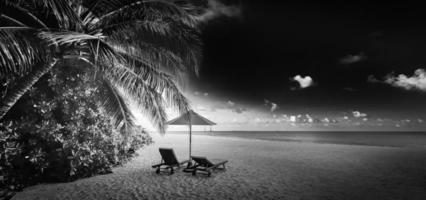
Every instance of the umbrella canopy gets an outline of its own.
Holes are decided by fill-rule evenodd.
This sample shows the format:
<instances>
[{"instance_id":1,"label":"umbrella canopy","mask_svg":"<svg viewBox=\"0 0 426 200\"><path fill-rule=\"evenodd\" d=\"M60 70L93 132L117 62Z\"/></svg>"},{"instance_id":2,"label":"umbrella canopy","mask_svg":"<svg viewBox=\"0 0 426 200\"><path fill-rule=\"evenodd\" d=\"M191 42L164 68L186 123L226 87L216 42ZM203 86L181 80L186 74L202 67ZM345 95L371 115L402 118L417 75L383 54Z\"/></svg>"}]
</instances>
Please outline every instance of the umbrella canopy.
<instances>
[{"instance_id":1,"label":"umbrella canopy","mask_svg":"<svg viewBox=\"0 0 426 200\"><path fill-rule=\"evenodd\" d=\"M189 127L189 159L188 168L192 165L191 160L192 139L192 125L215 125L217 124L203 117L197 113L191 110L174 119L166 123L169 125L188 125Z\"/></svg>"},{"instance_id":2,"label":"umbrella canopy","mask_svg":"<svg viewBox=\"0 0 426 200\"><path fill-rule=\"evenodd\" d=\"M217 124L205 118L192 110L190 110L184 114L166 123L169 125L215 125Z\"/></svg>"}]
</instances>

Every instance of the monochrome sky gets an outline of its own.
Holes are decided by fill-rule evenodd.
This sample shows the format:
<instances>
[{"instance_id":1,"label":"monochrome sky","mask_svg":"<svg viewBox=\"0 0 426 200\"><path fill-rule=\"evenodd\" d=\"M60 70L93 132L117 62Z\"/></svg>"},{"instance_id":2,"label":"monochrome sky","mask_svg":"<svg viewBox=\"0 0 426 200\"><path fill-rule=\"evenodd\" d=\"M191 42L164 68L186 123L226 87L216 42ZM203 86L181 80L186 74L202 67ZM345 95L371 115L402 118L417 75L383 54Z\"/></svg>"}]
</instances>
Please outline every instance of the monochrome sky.
<instances>
[{"instance_id":1,"label":"monochrome sky","mask_svg":"<svg viewBox=\"0 0 426 200\"><path fill-rule=\"evenodd\" d=\"M426 130L426 32L426 13L421 5L408 4L336 3L330 4L308 3L275 3L263 1L219 1L209 0L210 10L205 16L206 23L202 26L204 43L202 68L198 77L192 76L184 90L192 102L194 110L218 123L215 130ZM177 115L171 114L171 119Z\"/></svg>"}]
</instances>

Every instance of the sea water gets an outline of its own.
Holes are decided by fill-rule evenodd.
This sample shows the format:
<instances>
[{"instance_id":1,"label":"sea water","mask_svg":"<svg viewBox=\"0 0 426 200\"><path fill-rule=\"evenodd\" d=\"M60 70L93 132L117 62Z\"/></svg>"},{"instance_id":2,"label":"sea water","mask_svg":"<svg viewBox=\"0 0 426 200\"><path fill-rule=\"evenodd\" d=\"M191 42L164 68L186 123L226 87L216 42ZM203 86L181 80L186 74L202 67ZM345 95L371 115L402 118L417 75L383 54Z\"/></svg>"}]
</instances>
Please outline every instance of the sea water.
<instances>
[{"instance_id":1,"label":"sea water","mask_svg":"<svg viewBox=\"0 0 426 200\"><path fill-rule=\"evenodd\" d=\"M358 132L352 131L348 132L340 131L325 132L317 131L221 131L207 132L195 131L192 135L208 135L212 136L235 137L250 139L256 139L276 141L299 142L324 143L334 144L357 145L380 146L397 147L420 148L426 148L426 132L394 132L390 131L384 132L375 131L371 132L362 131ZM188 132L180 131L178 132L168 132L172 134L188 134Z\"/></svg>"}]
</instances>

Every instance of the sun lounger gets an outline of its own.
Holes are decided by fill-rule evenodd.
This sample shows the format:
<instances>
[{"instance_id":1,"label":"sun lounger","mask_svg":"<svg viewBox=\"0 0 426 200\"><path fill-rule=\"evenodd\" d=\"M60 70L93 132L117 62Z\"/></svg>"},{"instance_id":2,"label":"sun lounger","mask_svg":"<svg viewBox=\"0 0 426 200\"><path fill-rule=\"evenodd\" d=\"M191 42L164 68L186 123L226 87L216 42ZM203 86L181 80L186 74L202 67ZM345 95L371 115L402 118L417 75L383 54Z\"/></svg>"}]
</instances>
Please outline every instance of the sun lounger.
<instances>
[{"instance_id":1,"label":"sun lounger","mask_svg":"<svg viewBox=\"0 0 426 200\"><path fill-rule=\"evenodd\" d=\"M180 167L184 164L189 162L188 160L181 162L178 161L172 148L159 148L159 151L161 155L162 159L160 164L153 165L153 166L151 167L156 168L156 173L159 174L163 169L167 170L172 174L174 173L174 169L175 167L179 168Z\"/></svg>"},{"instance_id":2,"label":"sun lounger","mask_svg":"<svg viewBox=\"0 0 426 200\"><path fill-rule=\"evenodd\" d=\"M207 176L211 176L211 172L215 169L220 169L224 170L225 168L225 164L229 161L225 160L220 160L216 159L208 160L206 157L192 156L192 160L195 161L195 165L191 168L193 168L192 174L193 172L193 175L196 175L197 171L199 171L207 174Z\"/></svg>"}]
</instances>

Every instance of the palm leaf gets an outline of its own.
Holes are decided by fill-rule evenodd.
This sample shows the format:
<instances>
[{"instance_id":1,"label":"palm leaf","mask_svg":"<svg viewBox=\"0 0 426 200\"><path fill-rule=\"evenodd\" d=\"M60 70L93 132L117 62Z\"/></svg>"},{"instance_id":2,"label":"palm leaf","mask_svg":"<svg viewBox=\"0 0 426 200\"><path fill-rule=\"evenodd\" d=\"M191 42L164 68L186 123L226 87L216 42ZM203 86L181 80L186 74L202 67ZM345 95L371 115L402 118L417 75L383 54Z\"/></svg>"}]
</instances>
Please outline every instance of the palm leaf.
<instances>
[{"instance_id":1,"label":"palm leaf","mask_svg":"<svg viewBox=\"0 0 426 200\"><path fill-rule=\"evenodd\" d=\"M171 28L170 31L163 35L152 31L152 29L147 29L142 26L134 25L124 28L115 30L115 32L108 34L107 42L114 44L119 44L122 46L127 46L132 48L139 49L155 48L164 52L170 52L179 57L183 62L182 64L189 70L198 73L199 63L198 63L201 58L201 42L199 38L199 33L188 27L176 25L178 27Z\"/></svg>"},{"instance_id":2,"label":"palm leaf","mask_svg":"<svg viewBox=\"0 0 426 200\"><path fill-rule=\"evenodd\" d=\"M58 60L54 59L49 62L39 62L28 75L25 76L18 80L19 84L9 90L8 91L1 100L0 111L0 119L2 119L10 109L28 90L44 75L48 72L56 65Z\"/></svg>"},{"instance_id":3,"label":"palm leaf","mask_svg":"<svg viewBox=\"0 0 426 200\"><path fill-rule=\"evenodd\" d=\"M102 25L105 22L111 22L112 19L117 19L128 20L134 16L143 16L143 20L153 20L161 18L165 18L178 19L184 23L192 27L196 26L196 21L194 17L187 12L187 11L171 1L157 0L127 0L123 1L111 0L105 0L98 3L93 7L92 11L98 16Z\"/></svg>"},{"instance_id":4,"label":"palm leaf","mask_svg":"<svg viewBox=\"0 0 426 200\"><path fill-rule=\"evenodd\" d=\"M142 79L135 73L123 66L116 66L105 71L104 72L105 77L110 80L116 85L123 89L123 90L130 98L136 102L139 108L145 115L149 117L154 126L162 133L164 133L166 127L165 123L167 120L167 114L166 116L164 101L160 93L154 89L148 86L147 82Z\"/></svg>"},{"instance_id":5,"label":"palm leaf","mask_svg":"<svg viewBox=\"0 0 426 200\"><path fill-rule=\"evenodd\" d=\"M123 97L117 89L111 84L109 80L103 78L102 83L101 92L101 96L100 100L103 107L105 111L113 120L115 127L125 133L130 133L135 126L134 122L134 118Z\"/></svg>"},{"instance_id":6,"label":"palm leaf","mask_svg":"<svg viewBox=\"0 0 426 200\"><path fill-rule=\"evenodd\" d=\"M183 83L183 73L187 71L187 69L184 62L179 56L168 50L159 46L154 46L146 43L143 49L138 48L134 48L133 46L124 45L117 43L118 44L111 45L114 50L119 53L128 60L137 60L142 63L158 70L175 76L179 83Z\"/></svg>"},{"instance_id":7,"label":"palm leaf","mask_svg":"<svg viewBox=\"0 0 426 200\"><path fill-rule=\"evenodd\" d=\"M6 74L11 73L15 74L22 75L31 70L34 65L39 62L43 62L50 53L49 48L43 46L41 40L35 37L36 31L30 28L24 27L0 27L0 74Z\"/></svg>"},{"instance_id":8,"label":"palm leaf","mask_svg":"<svg viewBox=\"0 0 426 200\"><path fill-rule=\"evenodd\" d=\"M10 25L15 26L17 25L25 27L40 28L48 29L48 28L45 23L43 23L41 19L37 17L29 11L29 10L19 6L19 2L14 2L14 3L6 1L1 1L0 4L0 16L3 20L0 20L0 26L8 26Z\"/></svg>"},{"instance_id":9,"label":"palm leaf","mask_svg":"<svg viewBox=\"0 0 426 200\"><path fill-rule=\"evenodd\" d=\"M171 75L161 70L162 69L152 65L151 63L134 56L128 51L117 52L114 48L104 43L100 43L98 51L100 62L104 66L100 69L107 71L117 80L122 83L120 85L124 87L132 87L137 82L141 82L148 87L161 95L166 94L166 103L179 109L179 111L184 112L189 111L189 105L186 99L180 91L175 83L175 79L180 76L175 74Z\"/></svg>"},{"instance_id":10,"label":"palm leaf","mask_svg":"<svg viewBox=\"0 0 426 200\"><path fill-rule=\"evenodd\" d=\"M105 38L101 34L93 35L78 32L66 31L58 32L46 31L42 31L38 33L39 37L47 41L51 44L62 45L69 45L75 43L85 44L88 40L99 40Z\"/></svg>"},{"instance_id":11,"label":"palm leaf","mask_svg":"<svg viewBox=\"0 0 426 200\"><path fill-rule=\"evenodd\" d=\"M47 12L52 12L56 19L60 27L67 30L71 29L75 29L80 23L80 19L77 15L76 13L71 6L72 5L71 1L67 0L32 0L34 5L41 6L49 11Z\"/></svg>"}]
</instances>

